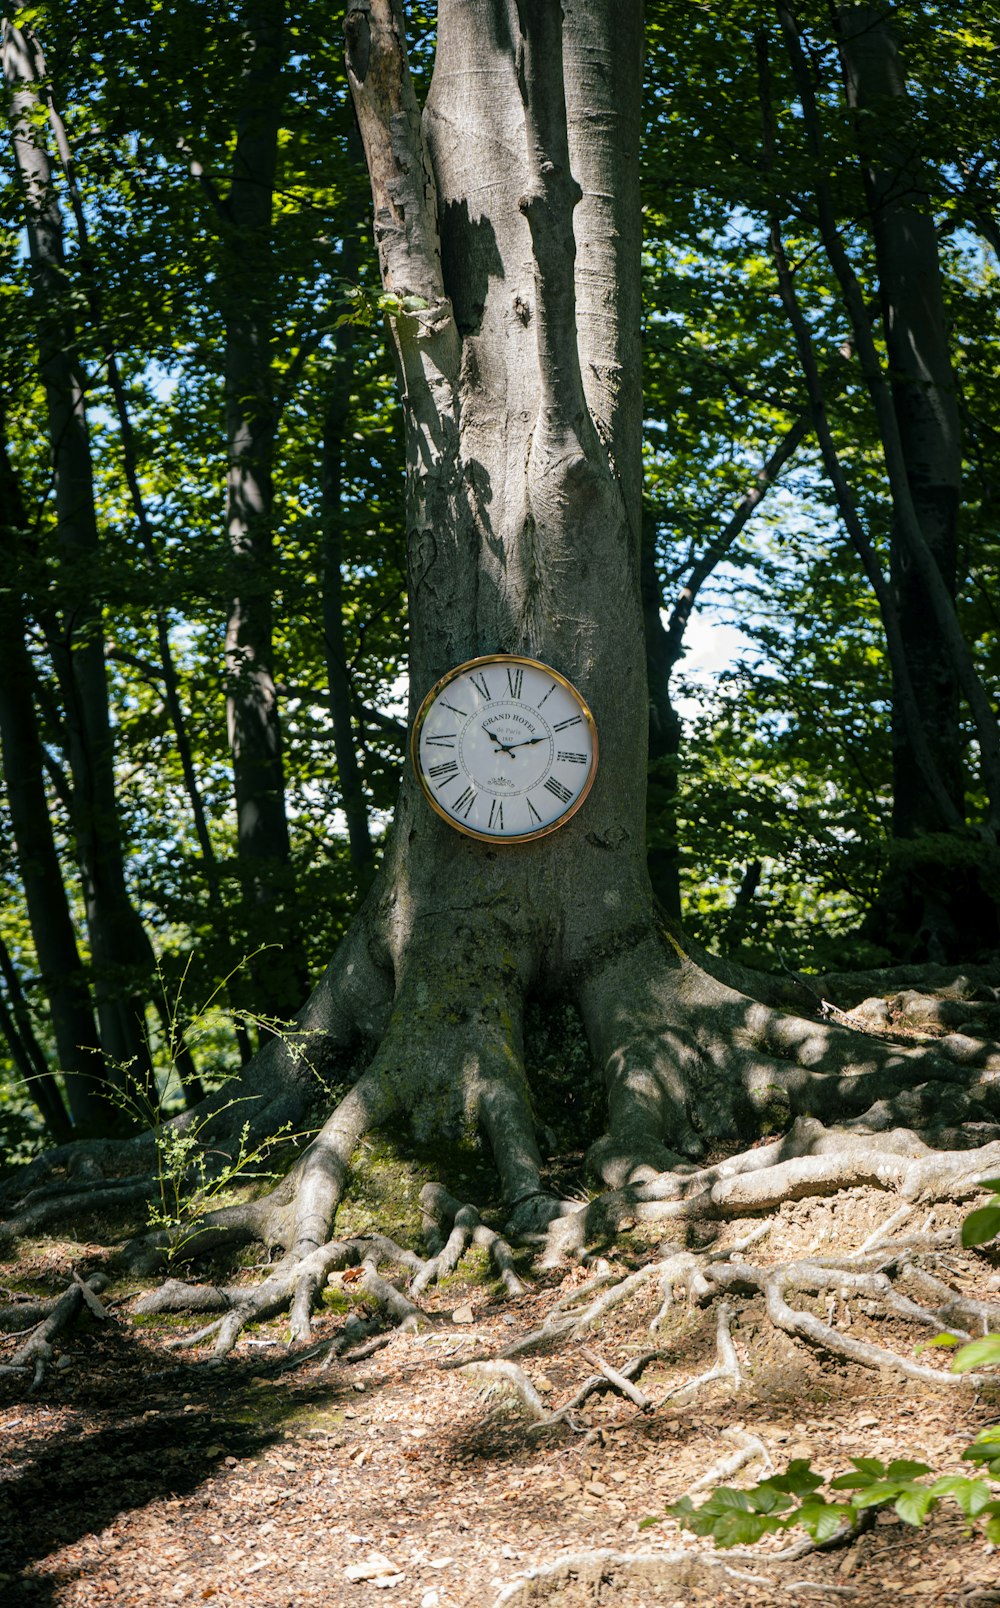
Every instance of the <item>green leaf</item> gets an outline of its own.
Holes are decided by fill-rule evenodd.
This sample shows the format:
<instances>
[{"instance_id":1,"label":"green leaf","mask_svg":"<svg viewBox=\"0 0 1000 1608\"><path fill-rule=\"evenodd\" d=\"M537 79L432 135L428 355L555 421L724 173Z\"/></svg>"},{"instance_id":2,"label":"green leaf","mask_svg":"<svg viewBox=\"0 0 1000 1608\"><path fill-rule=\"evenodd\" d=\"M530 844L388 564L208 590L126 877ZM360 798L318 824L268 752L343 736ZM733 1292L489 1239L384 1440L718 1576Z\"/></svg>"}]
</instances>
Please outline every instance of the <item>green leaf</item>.
<instances>
[{"instance_id":1,"label":"green leaf","mask_svg":"<svg viewBox=\"0 0 1000 1608\"><path fill-rule=\"evenodd\" d=\"M764 1513L772 1513L786 1511L791 1504L791 1498L786 1494L775 1488L771 1481L765 1480L747 1493L751 1506L755 1512Z\"/></svg>"},{"instance_id":2,"label":"green leaf","mask_svg":"<svg viewBox=\"0 0 1000 1608\"><path fill-rule=\"evenodd\" d=\"M907 1523L919 1527L923 1522L936 1500L930 1488L926 1487L915 1487L899 1496L894 1505L896 1513Z\"/></svg>"},{"instance_id":3,"label":"green leaf","mask_svg":"<svg viewBox=\"0 0 1000 1608\"><path fill-rule=\"evenodd\" d=\"M861 1473L879 1479L885 1477L886 1468L880 1459L863 1457L859 1458L852 1457L850 1460L856 1469Z\"/></svg>"},{"instance_id":4,"label":"green leaf","mask_svg":"<svg viewBox=\"0 0 1000 1608\"><path fill-rule=\"evenodd\" d=\"M917 1353L932 1347L953 1347L962 1343L961 1337L948 1332L943 1332L931 1338L920 1342L915 1348Z\"/></svg>"},{"instance_id":5,"label":"green leaf","mask_svg":"<svg viewBox=\"0 0 1000 1608\"><path fill-rule=\"evenodd\" d=\"M731 1511L751 1512L750 1498L747 1492L733 1488L720 1487L711 1496L700 1511L715 1514Z\"/></svg>"},{"instance_id":6,"label":"green leaf","mask_svg":"<svg viewBox=\"0 0 1000 1608\"><path fill-rule=\"evenodd\" d=\"M777 1526L775 1521L764 1515L741 1512L732 1512L718 1518L713 1534L717 1544L721 1549L737 1545L753 1545L764 1535L774 1530Z\"/></svg>"},{"instance_id":7,"label":"green leaf","mask_svg":"<svg viewBox=\"0 0 1000 1608\"><path fill-rule=\"evenodd\" d=\"M796 1459L791 1462L783 1474L770 1477L765 1483L778 1491L785 1492L793 1496L802 1496L807 1495L821 1487L824 1482L823 1477L814 1471L809 1461L805 1459Z\"/></svg>"},{"instance_id":8,"label":"green leaf","mask_svg":"<svg viewBox=\"0 0 1000 1608\"><path fill-rule=\"evenodd\" d=\"M977 1208L967 1216L962 1224L961 1239L963 1246L969 1247L986 1243L1000 1234L1000 1204Z\"/></svg>"},{"instance_id":9,"label":"green leaf","mask_svg":"<svg viewBox=\"0 0 1000 1608\"><path fill-rule=\"evenodd\" d=\"M1000 1367L1000 1334L982 1337L966 1344L957 1352L951 1363L951 1372L961 1374L980 1367Z\"/></svg>"},{"instance_id":10,"label":"green leaf","mask_svg":"<svg viewBox=\"0 0 1000 1608\"><path fill-rule=\"evenodd\" d=\"M856 1518L853 1507L841 1504L830 1504L819 1501L804 1503L798 1515L799 1521L806 1529L816 1543L820 1544L831 1539L848 1523L854 1524Z\"/></svg>"},{"instance_id":11,"label":"green leaf","mask_svg":"<svg viewBox=\"0 0 1000 1608\"><path fill-rule=\"evenodd\" d=\"M908 1459L898 1459L891 1462L885 1472L888 1479L903 1480L908 1480L918 1476L925 1475L932 1472L928 1464Z\"/></svg>"},{"instance_id":12,"label":"green leaf","mask_svg":"<svg viewBox=\"0 0 1000 1608\"><path fill-rule=\"evenodd\" d=\"M853 1506L859 1510L886 1505L897 1497L900 1491L900 1486L898 1482L875 1482L860 1490L853 1500Z\"/></svg>"},{"instance_id":13,"label":"green leaf","mask_svg":"<svg viewBox=\"0 0 1000 1608\"><path fill-rule=\"evenodd\" d=\"M989 1507L991 1500L991 1491L984 1481L958 1475L940 1477L930 1488L935 1496L950 1495L966 1518L973 1519Z\"/></svg>"}]
</instances>

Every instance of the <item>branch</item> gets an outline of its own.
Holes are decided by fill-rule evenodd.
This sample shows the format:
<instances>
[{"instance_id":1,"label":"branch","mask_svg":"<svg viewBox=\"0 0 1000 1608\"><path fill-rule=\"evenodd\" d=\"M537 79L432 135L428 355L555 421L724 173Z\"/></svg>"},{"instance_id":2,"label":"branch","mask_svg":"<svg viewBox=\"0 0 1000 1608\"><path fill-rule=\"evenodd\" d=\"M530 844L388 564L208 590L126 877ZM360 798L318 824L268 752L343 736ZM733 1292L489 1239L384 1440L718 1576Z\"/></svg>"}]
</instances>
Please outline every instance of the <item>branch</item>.
<instances>
[{"instance_id":1,"label":"branch","mask_svg":"<svg viewBox=\"0 0 1000 1608\"><path fill-rule=\"evenodd\" d=\"M344 26L348 77L366 156L373 195L375 232L384 289L402 299L410 297L421 299L432 316L451 318L451 308L444 291L438 230L436 185L421 126L421 117L409 70L400 0L349 0Z\"/></svg>"},{"instance_id":2,"label":"branch","mask_svg":"<svg viewBox=\"0 0 1000 1608\"><path fill-rule=\"evenodd\" d=\"M758 472L754 484L746 493L715 540L710 543L693 566L686 582L674 601L666 631L666 649L669 673L682 655L684 634L698 593L705 581L731 548L750 518L810 430L811 420L807 413L796 419L771 456Z\"/></svg>"}]
</instances>

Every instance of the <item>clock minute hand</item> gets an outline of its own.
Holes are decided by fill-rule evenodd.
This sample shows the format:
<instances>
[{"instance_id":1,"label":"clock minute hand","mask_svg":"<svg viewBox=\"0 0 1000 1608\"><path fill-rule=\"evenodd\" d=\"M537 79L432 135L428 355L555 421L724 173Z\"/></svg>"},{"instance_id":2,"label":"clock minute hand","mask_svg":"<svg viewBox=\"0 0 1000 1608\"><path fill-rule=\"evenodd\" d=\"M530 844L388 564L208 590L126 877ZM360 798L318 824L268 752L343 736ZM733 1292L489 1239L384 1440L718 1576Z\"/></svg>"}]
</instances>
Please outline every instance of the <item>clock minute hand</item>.
<instances>
[{"instance_id":1,"label":"clock minute hand","mask_svg":"<svg viewBox=\"0 0 1000 1608\"><path fill-rule=\"evenodd\" d=\"M511 745L508 751L524 746L530 746L549 740L544 736L539 736L529 739L523 740Z\"/></svg>"}]
</instances>

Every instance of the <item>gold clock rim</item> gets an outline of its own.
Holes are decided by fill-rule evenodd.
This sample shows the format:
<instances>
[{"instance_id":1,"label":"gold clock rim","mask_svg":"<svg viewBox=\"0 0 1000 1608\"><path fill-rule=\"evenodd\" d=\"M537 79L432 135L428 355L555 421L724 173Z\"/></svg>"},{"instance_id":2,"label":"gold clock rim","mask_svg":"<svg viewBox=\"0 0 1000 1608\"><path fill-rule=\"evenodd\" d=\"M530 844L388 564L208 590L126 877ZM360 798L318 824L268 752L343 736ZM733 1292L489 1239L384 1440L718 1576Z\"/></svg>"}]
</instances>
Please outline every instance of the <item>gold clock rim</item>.
<instances>
[{"instance_id":1,"label":"gold clock rim","mask_svg":"<svg viewBox=\"0 0 1000 1608\"><path fill-rule=\"evenodd\" d=\"M583 805L594 783L599 763L599 741L596 722L588 705L572 682L564 675L546 663L526 655L496 653L477 656L454 667L437 681L424 697L414 720L410 741L411 764L425 798L435 813L457 832L471 839L495 845L515 846L548 836L569 821ZM425 779L419 760L419 739L423 724L430 707L441 692L462 674L490 664L518 664L538 669L551 676L567 690L578 704L590 730L592 746L592 760L587 780L579 795L563 813L547 825L528 833L503 836L481 832L459 822L438 803Z\"/></svg>"}]
</instances>

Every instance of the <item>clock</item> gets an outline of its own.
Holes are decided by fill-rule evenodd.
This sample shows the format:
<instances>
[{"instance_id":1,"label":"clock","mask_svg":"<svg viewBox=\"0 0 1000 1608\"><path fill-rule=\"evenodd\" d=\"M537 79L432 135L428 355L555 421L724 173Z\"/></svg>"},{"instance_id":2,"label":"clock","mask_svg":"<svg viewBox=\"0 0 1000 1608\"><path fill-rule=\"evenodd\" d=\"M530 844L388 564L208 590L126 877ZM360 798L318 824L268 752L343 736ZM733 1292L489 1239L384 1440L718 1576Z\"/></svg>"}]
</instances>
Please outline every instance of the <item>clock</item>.
<instances>
[{"instance_id":1,"label":"clock","mask_svg":"<svg viewBox=\"0 0 1000 1608\"><path fill-rule=\"evenodd\" d=\"M581 807L593 783L598 759L598 737L593 717L582 697L564 676L535 659L507 654L478 657L454 668L433 687L420 706L412 731L411 754L417 777L432 808L456 830L484 842L515 843L533 840L558 829Z\"/></svg>"}]
</instances>

